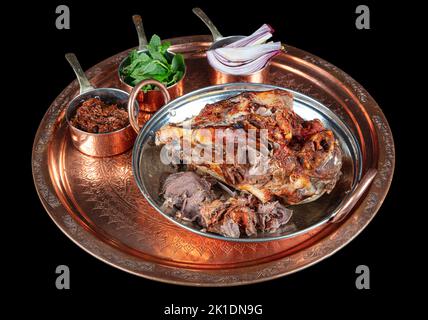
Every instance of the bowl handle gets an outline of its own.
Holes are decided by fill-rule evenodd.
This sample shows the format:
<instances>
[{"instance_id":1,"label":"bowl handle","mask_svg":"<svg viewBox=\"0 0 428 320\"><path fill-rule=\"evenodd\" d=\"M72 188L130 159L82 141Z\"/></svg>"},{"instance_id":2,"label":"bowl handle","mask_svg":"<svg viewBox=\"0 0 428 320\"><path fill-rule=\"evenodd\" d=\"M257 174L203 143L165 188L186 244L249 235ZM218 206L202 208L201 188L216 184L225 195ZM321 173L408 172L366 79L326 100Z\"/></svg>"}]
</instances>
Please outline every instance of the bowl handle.
<instances>
[{"instance_id":1,"label":"bowl handle","mask_svg":"<svg viewBox=\"0 0 428 320\"><path fill-rule=\"evenodd\" d=\"M143 86L148 85L154 85L159 88L163 95L165 104L169 103L171 99L170 95L166 87L160 82L156 80L149 79L147 80L143 80L134 87L131 92L128 102L128 114L130 123L137 134L140 129L138 122L138 116L139 108L135 108L135 103L137 96Z\"/></svg>"},{"instance_id":2,"label":"bowl handle","mask_svg":"<svg viewBox=\"0 0 428 320\"><path fill-rule=\"evenodd\" d=\"M337 223L343 220L356 204L368 188L377 174L377 170L371 167L365 174L358 184L354 191L350 194L345 199L341 205L341 207L337 213L329 220L333 223Z\"/></svg>"},{"instance_id":3,"label":"bowl handle","mask_svg":"<svg viewBox=\"0 0 428 320\"><path fill-rule=\"evenodd\" d=\"M146 37L143 25L141 16L139 15L133 15L132 17L135 27L137 31L139 43L138 50L139 51L145 50L147 47L148 42Z\"/></svg>"},{"instance_id":4,"label":"bowl handle","mask_svg":"<svg viewBox=\"0 0 428 320\"><path fill-rule=\"evenodd\" d=\"M209 29L212 34L213 39L213 43L214 42L224 37L222 35L213 23L205 13L199 8L197 7L192 9L193 13L199 17Z\"/></svg>"}]
</instances>

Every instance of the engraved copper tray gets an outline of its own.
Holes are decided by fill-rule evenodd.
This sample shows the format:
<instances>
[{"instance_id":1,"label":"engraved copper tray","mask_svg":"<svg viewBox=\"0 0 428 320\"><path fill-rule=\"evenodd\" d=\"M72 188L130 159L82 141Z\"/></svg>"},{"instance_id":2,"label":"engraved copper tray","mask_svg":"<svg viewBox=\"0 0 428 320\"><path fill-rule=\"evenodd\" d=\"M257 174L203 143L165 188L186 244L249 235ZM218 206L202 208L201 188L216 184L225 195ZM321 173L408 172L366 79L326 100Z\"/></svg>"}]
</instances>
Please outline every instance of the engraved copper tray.
<instances>
[{"instance_id":1,"label":"engraved copper tray","mask_svg":"<svg viewBox=\"0 0 428 320\"><path fill-rule=\"evenodd\" d=\"M363 160L363 171L370 167L377 168L378 174L367 192L346 219L339 223L328 223L299 236L283 240L254 243L230 242L201 236L179 227L163 217L147 203L134 182L131 165L131 151L118 156L107 158L92 158L81 153L72 146L63 113L68 103L78 92L78 84L75 80L55 99L42 120L34 141L32 165L35 186L42 202L48 213L60 229L79 246L104 262L133 274L160 281L178 284L201 286L225 286L259 282L290 274L320 261L337 251L359 234L375 215L387 194L393 176L395 157L393 138L388 124L380 108L364 88L344 72L327 62L304 51L288 46L288 53L278 56L274 59L266 82L302 93L319 101L329 108L347 124L359 141ZM185 93L209 85L208 66L203 52L211 43L211 36L192 36L169 39L173 45L171 49L185 54L188 71L185 86ZM107 59L88 70L87 74L93 84L100 87L118 87L117 67L128 51Z\"/></svg>"}]
</instances>

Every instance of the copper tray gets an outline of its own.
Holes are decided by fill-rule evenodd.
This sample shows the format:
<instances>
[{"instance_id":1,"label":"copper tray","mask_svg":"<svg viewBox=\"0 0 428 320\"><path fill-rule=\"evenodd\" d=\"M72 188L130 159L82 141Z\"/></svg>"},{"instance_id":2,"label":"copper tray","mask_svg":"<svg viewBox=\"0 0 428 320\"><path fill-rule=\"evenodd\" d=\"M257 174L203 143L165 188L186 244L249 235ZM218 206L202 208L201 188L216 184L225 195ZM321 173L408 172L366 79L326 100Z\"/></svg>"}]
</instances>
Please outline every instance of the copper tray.
<instances>
[{"instance_id":1,"label":"copper tray","mask_svg":"<svg viewBox=\"0 0 428 320\"><path fill-rule=\"evenodd\" d=\"M133 274L160 281L178 284L201 286L227 286L258 282L283 276L307 267L329 256L344 246L363 230L379 209L389 189L394 170L395 154L393 139L389 126L380 108L364 88L344 72L324 60L299 49L288 47L288 54L282 54L274 59L266 82L300 92L312 97L327 106L349 126L360 143L364 166L378 168L378 174L366 194L343 222L325 224L306 233L289 239L256 243L231 242L204 237L183 229L164 218L147 203L134 182L131 166L131 151L118 156L107 158L93 158L82 154L72 146L64 117L64 111L68 103L78 92L78 84L75 80L55 99L42 120L34 141L32 166L35 185L41 200L48 213L60 229L79 246L104 262ZM211 36L192 36L170 39L173 50L185 54L188 70L185 86L185 92L210 85L207 64L203 52L211 43ZM93 84L100 87L119 86L116 69L128 50L105 60L90 69L87 73Z\"/></svg>"}]
</instances>

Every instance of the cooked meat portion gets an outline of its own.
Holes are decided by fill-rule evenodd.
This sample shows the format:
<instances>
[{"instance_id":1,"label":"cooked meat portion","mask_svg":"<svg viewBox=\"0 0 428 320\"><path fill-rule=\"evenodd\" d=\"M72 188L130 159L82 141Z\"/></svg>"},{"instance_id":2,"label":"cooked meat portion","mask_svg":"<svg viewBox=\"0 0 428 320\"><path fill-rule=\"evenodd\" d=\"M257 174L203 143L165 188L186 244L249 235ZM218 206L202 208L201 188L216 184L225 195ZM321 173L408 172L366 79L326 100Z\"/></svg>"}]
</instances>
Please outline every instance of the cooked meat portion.
<instances>
[{"instance_id":1,"label":"cooked meat portion","mask_svg":"<svg viewBox=\"0 0 428 320\"><path fill-rule=\"evenodd\" d=\"M252 236L256 234L258 230L262 232L272 233L277 231L288 223L292 216L293 211L281 205L278 201L265 203L260 203L255 197L242 194L240 196L232 197L225 201L218 199L211 202L204 203L201 207L200 214L202 218L203 225L208 231L221 234L225 236L237 238L243 235Z\"/></svg>"},{"instance_id":2,"label":"cooked meat portion","mask_svg":"<svg viewBox=\"0 0 428 320\"><path fill-rule=\"evenodd\" d=\"M258 225L260 230L266 232L274 232L278 230L282 226L286 224L291 219L293 211L287 208L281 204L277 201L273 201L275 202L271 202L263 204L259 204L257 209L259 221L258 219Z\"/></svg>"},{"instance_id":3,"label":"cooked meat portion","mask_svg":"<svg viewBox=\"0 0 428 320\"><path fill-rule=\"evenodd\" d=\"M272 90L263 92L246 92L234 97L205 106L198 115L182 123L166 125L156 133L156 145L163 145L170 150L176 150L177 146L190 145L193 149L192 153L181 151L176 156L200 171L210 175L240 190L251 193L264 203L280 199L287 204L296 204L315 200L324 193L332 190L340 176L342 163L342 152L332 131L325 128L319 120L305 120L293 111L293 95L285 90ZM242 141L248 142L242 147Z\"/></svg>"},{"instance_id":4,"label":"cooked meat portion","mask_svg":"<svg viewBox=\"0 0 428 320\"><path fill-rule=\"evenodd\" d=\"M201 206L200 214L202 218L202 224L206 229L207 231L217 233L229 237L238 238L242 235L251 236L257 234L257 215L254 209L256 203L252 197L239 196L241 197L232 197L225 201L218 199L206 203Z\"/></svg>"},{"instance_id":5,"label":"cooked meat portion","mask_svg":"<svg viewBox=\"0 0 428 320\"><path fill-rule=\"evenodd\" d=\"M127 111L116 104L108 104L104 102L99 98L91 98L84 101L81 105L77 107L76 113L70 121L73 126L81 130L91 133L106 133L115 131L126 127L129 123L128 115Z\"/></svg>"},{"instance_id":6,"label":"cooked meat portion","mask_svg":"<svg viewBox=\"0 0 428 320\"><path fill-rule=\"evenodd\" d=\"M204 201L209 201L213 200L215 196L211 189L212 187L212 181L200 176L193 172L188 171L186 172L180 172L169 175L163 185L162 193L165 199L164 206L169 207L174 207L180 210L181 217L192 221L198 218L200 206Z\"/></svg>"},{"instance_id":7,"label":"cooked meat portion","mask_svg":"<svg viewBox=\"0 0 428 320\"><path fill-rule=\"evenodd\" d=\"M234 197L226 198L222 195L213 191L213 181L208 177L201 176L192 171L173 173L165 180L162 191L164 198L164 208L173 208L178 209L173 213L177 219L182 219L186 221L191 221L207 231L223 235L227 237L238 238L244 236L254 236L258 231L265 232L275 232L289 221L293 212L277 202L273 202L264 204L260 203L258 199L251 195L243 193Z\"/></svg>"}]
</instances>

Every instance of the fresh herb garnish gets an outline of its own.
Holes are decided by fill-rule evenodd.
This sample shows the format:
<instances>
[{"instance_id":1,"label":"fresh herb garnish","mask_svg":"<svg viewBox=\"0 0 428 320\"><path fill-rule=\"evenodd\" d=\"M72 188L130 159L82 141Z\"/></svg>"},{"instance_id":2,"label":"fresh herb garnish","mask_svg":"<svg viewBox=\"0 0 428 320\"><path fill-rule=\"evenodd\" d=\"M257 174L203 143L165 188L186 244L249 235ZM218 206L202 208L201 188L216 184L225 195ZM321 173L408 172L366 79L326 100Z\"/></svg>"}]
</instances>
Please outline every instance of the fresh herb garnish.
<instances>
[{"instance_id":1,"label":"fresh herb garnish","mask_svg":"<svg viewBox=\"0 0 428 320\"><path fill-rule=\"evenodd\" d=\"M173 55L167 51L171 44L166 41L162 42L158 35L153 35L148 43L146 52L137 53L137 50L132 50L129 55L129 63L121 72L125 82L132 86L134 86L143 80L150 79L158 80L168 87L179 81L183 77L185 70L185 65L183 56L180 54ZM152 85L143 86L143 92L154 89Z\"/></svg>"}]
</instances>

